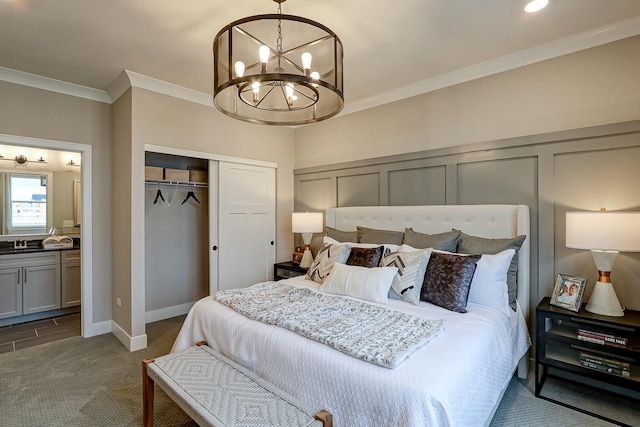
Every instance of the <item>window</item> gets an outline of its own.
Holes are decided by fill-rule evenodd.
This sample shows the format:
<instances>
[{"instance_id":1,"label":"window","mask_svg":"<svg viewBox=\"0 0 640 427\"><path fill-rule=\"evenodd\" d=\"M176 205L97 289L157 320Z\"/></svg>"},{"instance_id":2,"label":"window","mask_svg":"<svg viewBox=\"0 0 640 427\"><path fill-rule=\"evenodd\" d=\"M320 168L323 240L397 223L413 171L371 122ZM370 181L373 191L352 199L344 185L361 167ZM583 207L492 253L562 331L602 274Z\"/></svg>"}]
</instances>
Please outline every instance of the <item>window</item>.
<instances>
[{"instance_id":1,"label":"window","mask_svg":"<svg viewBox=\"0 0 640 427\"><path fill-rule=\"evenodd\" d=\"M47 181L46 176L36 175L15 175L11 174L9 182L10 206L10 227L14 233L28 232L32 233L45 232L47 224L47 196L46 185Z\"/></svg>"}]
</instances>

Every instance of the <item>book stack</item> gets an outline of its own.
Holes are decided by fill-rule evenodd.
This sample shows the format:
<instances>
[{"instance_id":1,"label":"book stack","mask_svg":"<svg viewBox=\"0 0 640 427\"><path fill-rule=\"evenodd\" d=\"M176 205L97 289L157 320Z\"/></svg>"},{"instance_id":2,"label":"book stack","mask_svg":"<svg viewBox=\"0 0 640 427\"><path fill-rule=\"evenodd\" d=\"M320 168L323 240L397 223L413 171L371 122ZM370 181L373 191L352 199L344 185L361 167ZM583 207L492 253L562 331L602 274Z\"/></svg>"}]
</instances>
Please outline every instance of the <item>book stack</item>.
<instances>
[{"instance_id":1,"label":"book stack","mask_svg":"<svg viewBox=\"0 0 640 427\"><path fill-rule=\"evenodd\" d=\"M622 361L616 360L581 352L580 355L580 362L583 367L624 377L629 378L631 373L630 364Z\"/></svg>"},{"instance_id":2,"label":"book stack","mask_svg":"<svg viewBox=\"0 0 640 427\"><path fill-rule=\"evenodd\" d=\"M621 348L627 348L628 343L628 339L623 337L616 336L599 332L590 331L585 329L578 329L578 339L589 342L604 345Z\"/></svg>"}]
</instances>

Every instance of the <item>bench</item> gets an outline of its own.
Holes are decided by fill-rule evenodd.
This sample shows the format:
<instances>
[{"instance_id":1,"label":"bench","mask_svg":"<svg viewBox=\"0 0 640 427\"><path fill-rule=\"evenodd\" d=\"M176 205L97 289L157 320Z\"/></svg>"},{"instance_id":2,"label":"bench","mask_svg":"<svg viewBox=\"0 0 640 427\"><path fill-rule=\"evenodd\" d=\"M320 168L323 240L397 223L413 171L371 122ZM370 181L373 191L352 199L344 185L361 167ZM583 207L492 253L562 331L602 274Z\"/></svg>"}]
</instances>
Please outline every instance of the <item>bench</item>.
<instances>
[{"instance_id":1,"label":"bench","mask_svg":"<svg viewBox=\"0 0 640 427\"><path fill-rule=\"evenodd\" d=\"M142 361L143 381L143 426L153 427L154 383L158 384L174 402L200 426L224 427L229 426L332 427L332 414L324 410L317 412L312 410L292 396L257 376L255 374L206 346L206 342L181 351L156 358L146 359Z\"/></svg>"}]
</instances>

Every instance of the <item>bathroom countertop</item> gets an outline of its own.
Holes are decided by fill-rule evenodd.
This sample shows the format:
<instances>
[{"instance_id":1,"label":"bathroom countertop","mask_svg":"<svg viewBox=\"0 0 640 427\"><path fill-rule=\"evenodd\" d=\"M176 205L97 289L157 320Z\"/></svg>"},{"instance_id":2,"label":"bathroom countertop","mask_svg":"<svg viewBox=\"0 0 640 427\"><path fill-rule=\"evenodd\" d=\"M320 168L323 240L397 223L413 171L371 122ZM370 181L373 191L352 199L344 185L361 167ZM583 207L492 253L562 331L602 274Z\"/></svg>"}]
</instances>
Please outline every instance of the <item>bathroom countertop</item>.
<instances>
[{"instance_id":1,"label":"bathroom countertop","mask_svg":"<svg viewBox=\"0 0 640 427\"><path fill-rule=\"evenodd\" d=\"M52 251L76 250L80 249L80 243L79 239L74 239L74 243L73 247L63 248L48 249L44 249L42 245L42 240L32 240L27 242L27 248L13 248L13 241L0 242L0 255L8 255L21 254L43 252Z\"/></svg>"}]
</instances>

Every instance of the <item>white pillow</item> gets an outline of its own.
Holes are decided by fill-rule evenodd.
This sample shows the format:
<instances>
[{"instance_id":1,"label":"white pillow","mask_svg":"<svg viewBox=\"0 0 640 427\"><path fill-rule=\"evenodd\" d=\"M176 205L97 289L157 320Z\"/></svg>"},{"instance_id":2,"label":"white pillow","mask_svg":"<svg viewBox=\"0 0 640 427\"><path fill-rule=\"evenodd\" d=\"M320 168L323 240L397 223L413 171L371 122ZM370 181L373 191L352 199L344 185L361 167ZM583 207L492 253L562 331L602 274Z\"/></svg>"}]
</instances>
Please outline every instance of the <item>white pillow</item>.
<instances>
[{"instance_id":1,"label":"white pillow","mask_svg":"<svg viewBox=\"0 0 640 427\"><path fill-rule=\"evenodd\" d=\"M502 312L508 317L514 312L509 307L509 302L507 282L507 274L511 260L515 253L515 249L509 249L494 255L483 254L478 262L470 287L468 301L479 304L496 308Z\"/></svg>"},{"instance_id":2,"label":"white pillow","mask_svg":"<svg viewBox=\"0 0 640 427\"><path fill-rule=\"evenodd\" d=\"M373 248L381 246L384 246L386 253L398 252L400 246L393 244L382 244L364 243L346 242L342 242L342 244L346 244L350 247L365 248ZM323 245L331 244L335 244L340 243L334 239L325 235L323 238Z\"/></svg>"},{"instance_id":3,"label":"white pillow","mask_svg":"<svg viewBox=\"0 0 640 427\"><path fill-rule=\"evenodd\" d=\"M373 302L387 304L387 296L394 278L398 270L396 267L379 267L369 268L357 266L352 266L344 264L334 264L332 269L319 290L329 293L349 296L362 299Z\"/></svg>"},{"instance_id":4,"label":"white pillow","mask_svg":"<svg viewBox=\"0 0 640 427\"><path fill-rule=\"evenodd\" d=\"M398 272L394 278L393 282L389 291L389 297L405 301L415 305L419 305L421 290L432 249L422 249L409 252L398 252L387 255L383 257L383 266L387 267L390 266L398 268Z\"/></svg>"}]
</instances>

